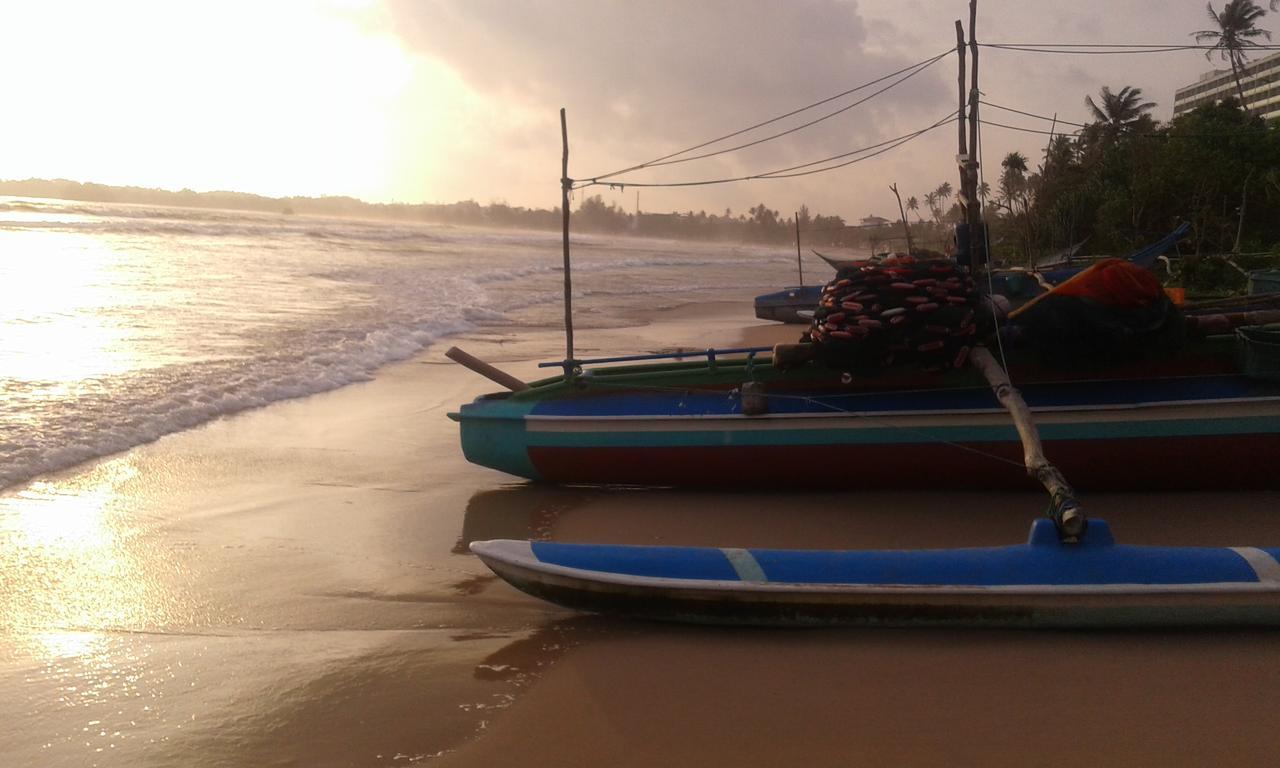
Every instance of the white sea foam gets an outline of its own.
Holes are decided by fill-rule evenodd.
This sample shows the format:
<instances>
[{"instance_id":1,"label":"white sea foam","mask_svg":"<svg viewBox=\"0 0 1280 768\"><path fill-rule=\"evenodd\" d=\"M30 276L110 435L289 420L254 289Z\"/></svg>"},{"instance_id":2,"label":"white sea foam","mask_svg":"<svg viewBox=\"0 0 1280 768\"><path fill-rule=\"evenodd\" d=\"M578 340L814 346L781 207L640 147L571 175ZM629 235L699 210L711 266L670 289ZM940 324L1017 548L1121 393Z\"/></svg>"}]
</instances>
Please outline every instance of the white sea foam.
<instances>
[{"instance_id":1,"label":"white sea foam","mask_svg":"<svg viewBox=\"0 0 1280 768\"><path fill-rule=\"evenodd\" d=\"M495 231L412 223L390 223L102 204L0 200L0 324L0 488L242 411L367 380L383 365L410 357L447 335L484 328L554 327L560 323L563 284L561 241L555 232ZM749 314L750 295L788 283L793 260L775 249L575 236L573 242L574 310L598 326L622 322L618 309L737 298Z\"/></svg>"}]
</instances>

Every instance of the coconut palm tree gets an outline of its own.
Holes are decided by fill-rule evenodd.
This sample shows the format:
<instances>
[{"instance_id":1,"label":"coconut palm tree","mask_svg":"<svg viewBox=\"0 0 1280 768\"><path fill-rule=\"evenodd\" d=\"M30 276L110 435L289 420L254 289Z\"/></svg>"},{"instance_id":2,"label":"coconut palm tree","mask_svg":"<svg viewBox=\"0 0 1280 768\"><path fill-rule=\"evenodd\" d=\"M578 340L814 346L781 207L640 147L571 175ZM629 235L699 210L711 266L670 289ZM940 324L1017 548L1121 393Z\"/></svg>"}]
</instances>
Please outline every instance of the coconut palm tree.
<instances>
[{"instance_id":1,"label":"coconut palm tree","mask_svg":"<svg viewBox=\"0 0 1280 768\"><path fill-rule=\"evenodd\" d=\"M1269 41L1271 37L1268 31L1257 28L1256 22L1267 13L1252 0L1228 0L1220 13L1214 10L1212 3L1207 4L1208 15L1218 27L1192 33L1197 43L1211 42L1214 46L1206 52L1206 58L1211 58L1216 51L1221 59L1230 63L1241 106L1247 110L1248 106L1241 83L1241 74L1247 62L1245 49L1259 47L1255 39L1263 38ZM1279 3L1273 0L1271 7L1274 11Z\"/></svg>"},{"instance_id":2,"label":"coconut palm tree","mask_svg":"<svg viewBox=\"0 0 1280 768\"><path fill-rule=\"evenodd\" d=\"M923 221L918 212L919 206L919 200L914 196L910 196L905 203L907 210L911 211L916 213L918 220ZM1280 0L1276 1L1280 2Z\"/></svg>"},{"instance_id":3,"label":"coconut palm tree","mask_svg":"<svg viewBox=\"0 0 1280 768\"><path fill-rule=\"evenodd\" d=\"M1090 96L1086 96L1085 103L1090 110L1095 121L1095 125L1100 125L1104 136L1113 139L1122 132L1151 119L1148 113L1157 105L1153 102L1142 102L1142 89L1126 86L1113 93L1109 87L1103 86L1100 91L1101 104L1097 103Z\"/></svg>"},{"instance_id":4,"label":"coconut palm tree","mask_svg":"<svg viewBox=\"0 0 1280 768\"><path fill-rule=\"evenodd\" d=\"M940 222L941 214L937 192L928 192L924 198L927 205L935 222Z\"/></svg>"}]
</instances>

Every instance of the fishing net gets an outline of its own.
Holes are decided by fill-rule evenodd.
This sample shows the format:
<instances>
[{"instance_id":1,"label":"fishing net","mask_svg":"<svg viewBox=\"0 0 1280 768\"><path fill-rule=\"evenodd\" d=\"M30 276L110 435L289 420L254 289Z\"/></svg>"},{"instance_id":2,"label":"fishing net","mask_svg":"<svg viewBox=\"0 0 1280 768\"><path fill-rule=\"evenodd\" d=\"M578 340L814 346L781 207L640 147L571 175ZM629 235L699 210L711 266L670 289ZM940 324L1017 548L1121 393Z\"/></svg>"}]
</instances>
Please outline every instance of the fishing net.
<instances>
[{"instance_id":1,"label":"fishing net","mask_svg":"<svg viewBox=\"0 0 1280 768\"><path fill-rule=\"evenodd\" d=\"M948 259L919 259L906 255L889 258L881 262L844 268L824 288L811 325L802 340L815 344L818 357L833 366L864 373L896 365L917 365L930 372L963 366L977 333L975 323L977 294L971 276Z\"/></svg>"}]
</instances>

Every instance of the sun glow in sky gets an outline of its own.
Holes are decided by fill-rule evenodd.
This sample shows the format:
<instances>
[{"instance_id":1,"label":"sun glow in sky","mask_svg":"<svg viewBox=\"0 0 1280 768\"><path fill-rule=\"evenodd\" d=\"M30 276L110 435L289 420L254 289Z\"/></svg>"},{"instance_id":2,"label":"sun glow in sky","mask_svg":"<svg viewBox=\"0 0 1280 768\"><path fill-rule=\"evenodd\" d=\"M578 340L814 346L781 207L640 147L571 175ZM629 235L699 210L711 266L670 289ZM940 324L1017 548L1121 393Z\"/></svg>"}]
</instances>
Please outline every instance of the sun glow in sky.
<instances>
[{"instance_id":1,"label":"sun glow in sky","mask_svg":"<svg viewBox=\"0 0 1280 768\"><path fill-rule=\"evenodd\" d=\"M350 194L377 201L397 194L396 162L408 133L400 126L415 118L402 98L413 76L418 87L431 82L389 34L379 31L378 7L374 3L230 0L204 4L147 0L112 2L54 2L10 3L0 13L0 61L4 75L3 118L0 122L0 178L44 177L178 189L250 191L268 195Z\"/></svg>"},{"instance_id":2,"label":"sun glow in sky","mask_svg":"<svg viewBox=\"0 0 1280 768\"><path fill-rule=\"evenodd\" d=\"M348 195L377 202L501 202L547 208L559 204L559 107L569 110L571 176L586 178L677 151L848 89L944 51L954 43L953 19L967 18L968 0L550 0L223 0L203 3L166 0L43 0L0 4L0 179L57 178L170 189L229 190L269 195ZM954 139L943 129L870 162L804 179L645 191L646 211L743 209L762 202L787 212L804 205L823 213L897 215L886 187L893 181L915 196L954 178ZM1090 119L1083 100L1105 86L1138 86L1168 120L1175 90L1214 66L1198 50L1142 57L1052 56L985 49L981 89L991 101L1070 122ZM813 131L700 165L673 165L659 182L734 177L815 160L918 130L953 108L955 64L950 58L910 83ZM1203 4L1145 0L1084 0L1068 5L1010 0L980 0L979 38L999 42L1183 43L1207 24ZM1038 159L1044 136L984 127L989 168L1010 150ZM608 201L631 208L635 191L598 188ZM1019 117L1022 126L1045 131L1050 123Z\"/></svg>"}]
</instances>

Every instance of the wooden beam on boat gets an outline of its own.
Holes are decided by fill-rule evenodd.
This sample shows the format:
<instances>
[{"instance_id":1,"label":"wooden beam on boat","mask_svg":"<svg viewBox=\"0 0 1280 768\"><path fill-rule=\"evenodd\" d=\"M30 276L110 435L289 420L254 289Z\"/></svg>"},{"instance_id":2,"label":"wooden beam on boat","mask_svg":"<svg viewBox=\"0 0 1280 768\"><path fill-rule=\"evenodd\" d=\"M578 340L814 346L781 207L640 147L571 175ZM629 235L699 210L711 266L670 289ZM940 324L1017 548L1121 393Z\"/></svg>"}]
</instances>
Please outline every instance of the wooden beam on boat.
<instances>
[{"instance_id":1,"label":"wooden beam on boat","mask_svg":"<svg viewBox=\"0 0 1280 768\"><path fill-rule=\"evenodd\" d=\"M1074 492L1061 473L1044 455L1037 429L1028 407L1018 391L1012 385L1005 371L985 347L975 347L969 357L971 364L983 374L1000 403L1008 410L1017 430L1024 449L1024 464L1028 473L1039 481L1051 496L1051 516L1060 536L1065 539L1077 539L1083 532L1088 521L1083 509L1075 498Z\"/></svg>"},{"instance_id":2,"label":"wooden beam on boat","mask_svg":"<svg viewBox=\"0 0 1280 768\"><path fill-rule=\"evenodd\" d=\"M1188 315L1185 320L1188 333L1199 336L1226 334L1242 326L1261 325L1280 323L1280 310L1256 310L1251 311Z\"/></svg>"},{"instance_id":3,"label":"wooden beam on boat","mask_svg":"<svg viewBox=\"0 0 1280 768\"><path fill-rule=\"evenodd\" d=\"M444 353L446 357L491 380L513 391L522 391L531 388L527 383L456 347L452 347Z\"/></svg>"}]
</instances>

